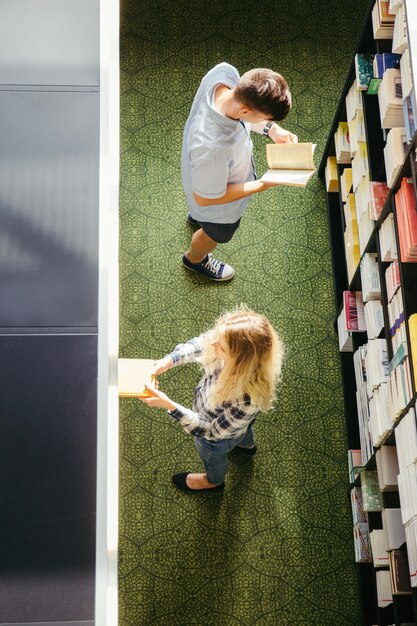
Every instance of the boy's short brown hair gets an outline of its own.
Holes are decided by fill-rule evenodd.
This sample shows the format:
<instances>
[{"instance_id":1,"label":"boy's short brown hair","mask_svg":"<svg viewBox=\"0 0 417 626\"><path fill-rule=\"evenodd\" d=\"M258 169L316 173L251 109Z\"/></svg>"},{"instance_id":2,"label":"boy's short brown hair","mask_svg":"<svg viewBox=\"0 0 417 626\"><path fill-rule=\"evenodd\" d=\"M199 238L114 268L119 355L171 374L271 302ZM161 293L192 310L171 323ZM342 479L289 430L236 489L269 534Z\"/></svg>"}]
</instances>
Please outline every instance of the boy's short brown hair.
<instances>
[{"instance_id":1,"label":"boy's short brown hair","mask_svg":"<svg viewBox=\"0 0 417 626\"><path fill-rule=\"evenodd\" d=\"M285 118L289 112L292 104L290 91L287 83L283 76L278 73L266 68L257 68L244 73L241 77L234 93L237 100L252 110L258 111L265 114L265 118L277 121L279 121Z\"/></svg>"}]
</instances>

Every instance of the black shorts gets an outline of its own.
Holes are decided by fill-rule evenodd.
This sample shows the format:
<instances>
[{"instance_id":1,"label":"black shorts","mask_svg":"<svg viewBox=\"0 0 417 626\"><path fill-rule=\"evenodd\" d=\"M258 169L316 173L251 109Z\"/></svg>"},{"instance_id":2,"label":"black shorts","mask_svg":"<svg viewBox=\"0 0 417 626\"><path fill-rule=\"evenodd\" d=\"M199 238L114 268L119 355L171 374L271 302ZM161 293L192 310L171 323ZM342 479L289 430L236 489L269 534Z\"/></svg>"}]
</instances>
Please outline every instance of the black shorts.
<instances>
[{"instance_id":1,"label":"black shorts","mask_svg":"<svg viewBox=\"0 0 417 626\"><path fill-rule=\"evenodd\" d=\"M204 232L212 239L218 243L227 243L232 239L233 235L239 226L241 219L233 223L219 224L221 223L204 222L198 221L198 223L201 227Z\"/></svg>"}]
</instances>

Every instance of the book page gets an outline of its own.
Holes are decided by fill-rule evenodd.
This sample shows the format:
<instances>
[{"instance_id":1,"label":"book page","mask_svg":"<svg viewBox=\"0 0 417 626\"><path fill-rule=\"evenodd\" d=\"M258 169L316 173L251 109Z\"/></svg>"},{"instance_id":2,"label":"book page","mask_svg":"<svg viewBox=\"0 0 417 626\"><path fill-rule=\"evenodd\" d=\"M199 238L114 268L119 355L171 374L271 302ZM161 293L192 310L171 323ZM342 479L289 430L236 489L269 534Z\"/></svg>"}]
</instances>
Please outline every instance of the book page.
<instances>
[{"instance_id":1,"label":"book page","mask_svg":"<svg viewBox=\"0 0 417 626\"><path fill-rule=\"evenodd\" d=\"M146 391L145 384L149 385L155 383L155 376L153 376L154 360L150 359L118 359L118 393L119 397L149 397L151 394Z\"/></svg>"},{"instance_id":2,"label":"book page","mask_svg":"<svg viewBox=\"0 0 417 626\"><path fill-rule=\"evenodd\" d=\"M267 156L268 166L272 169L285 169L314 170L315 168L313 158L314 150L317 144L307 143L288 143L284 144L267 144Z\"/></svg>"},{"instance_id":3,"label":"book page","mask_svg":"<svg viewBox=\"0 0 417 626\"><path fill-rule=\"evenodd\" d=\"M313 175L316 170L284 170L270 169L261 177L261 181L295 186L304 187Z\"/></svg>"}]
</instances>

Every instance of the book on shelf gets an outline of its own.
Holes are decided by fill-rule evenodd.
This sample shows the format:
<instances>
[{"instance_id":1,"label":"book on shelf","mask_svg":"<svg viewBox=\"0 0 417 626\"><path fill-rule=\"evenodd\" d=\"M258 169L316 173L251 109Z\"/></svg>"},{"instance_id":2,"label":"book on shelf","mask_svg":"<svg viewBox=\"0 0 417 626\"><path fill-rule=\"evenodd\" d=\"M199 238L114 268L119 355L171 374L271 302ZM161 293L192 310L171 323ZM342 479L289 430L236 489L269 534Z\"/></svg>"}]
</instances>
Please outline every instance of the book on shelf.
<instances>
[{"instance_id":1,"label":"book on shelf","mask_svg":"<svg viewBox=\"0 0 417 626\"><path fill-rule=\"evenodd\" d=\"M355 196L352 192L347 197L346 202L343 206L344 215L345 221L346 226L352 227L353 221L357 227L356 207Z\"/></svg>"},{"instance_id":2,"label":"book on shelf","mask_svg":"<svg viewBox=\"0 0 417 626\"><path fill-rule=\"evenodd\" d=\"M340 183L342 202L346 202L348 194L349 194L352 188L352 168L346 167L343 171L340 177Z\"/></svg>"},{"instance_id":3,"label":"book on shelf","mask_svg":"<svg viewBox=\"0 0 417 626\"><path fill-rule=\"evenodd\" d=\"M384 382L374 389L372 396L369 399L369 428L372 440L372 444L374 447L379 446L384 442L387 436L392 430L391 412L390 409L391 405L389 391L389 387L388 383Z\"/></svg>"},{"instance_id":4,"label":"book on shelf","mask_svg":"<svg viewBox=\"0 0 417 626\"><path fill-rule=\"evenodd\" d=\"M417 389L417 314L415 313L408 318L409 333L410 339L410 346L412 361L414 377L414 384Z\"/></svg>"},{"instance_id":5,"label":"book on shelf","mask_svg":"<svg viewBox=\"0 0 417 626\"><path fill-rule=\"evenodd\" d=\"M351 159L351 155L349 135L348 125L347 122L339 122L338 127L334 135L335 144L336 160L338 164L346 164L350 163Z\"/></svg>"},{"instance_id":6,"label":"book on shelf","mask_svg":"<svg viewBox=\"0 0 417 626\"><path fill-rule=\"evenodd\" d=\"M380 488L382 492L387 491L396 491L398 487L398 482L397 477L399 470L396 446L394 445L382 445L376 452L376 462Z\"/></svg>"},{"instance_id":7,"label":"book on shelf","mask_svg":"<svg viewBox=\"0 0 417 626\"><path fill-rule=\"evenodd\" d=\"M388 550L398 549L406 542L404 527L402 521L400 508L384 508L381 513L382 525L386 533Z\"/></svg>"},{"instance_id":8,"label":"book on shelf","mask_svg":"<svg viewBox=\"0 0 417 626\"><path fill-rule=\"evenodd\" d=\"M378 475L376 470L366 470L361 472L360 476L361 480L362 499L363 505L363 510L367 512L380 511L384 508L383 503L383 497L379 487Z\"/></svg>"},{"instance_id":9,"label":"book on shelf","mask_svg":"<svg viewBox=\"0 0 417 626\"><path fill-rule=\"evenodd\" d=\"M286 143L280 144L270 143L266 145L267 161L270 169L262 176L261 181L300 187L305 187L315 172L316 170L314 163L314 151L317 145L308 142L304 143Z\"/></svg>"},{"instance_id":10,"label":"book on shelf","mask_svg":"<svg viewBox=\"0 0 417 626\"><path fill-rule=\"evenodd\" d=\"M351 498L353 524L368 522L367 515L363 508L362 496L360 487L353 487L350 492Z\"/></svg>"},{"instance_id":11,"label":"book on shelf","mask_svg":"<svg viewBox=\"0 0 417 626\"><path fill-rule=\"evenodd\" d=\"M397 455L400 473L404 471L407 466L417 462L417 439L416 416L415 409L413 406L397 425L395 429L395 438L397 450Z\"/></svg>"},{"instance_id":12,"label":"book on shelf","mask_svg":"<svg viewBox=\"0 0 417 626\"><path fill-rule=\"evenodd\" d=\"M378 97L380 112L381 126L385 129L396 127L404 127L404 117L402 92L401 73L399 69L387 69L384 73L378 93Z\"/></svg>"},{"instance_id":13,"label":"book on shelf","mask_svg":"<svg viewBox=\"0 0 417 626\"><path fill-rule=\"evenodd\" d=\"M389 5L389 13L390 13L394 15L396 14L399 8L403 3L403 0L390 0Z\"/></svg>"},{"instance_id":14,"label":"book on shelf","mask_svg":"<svg viewBox=\"0 0 417 626\"><path fill-rule=\"evenodd\" d=\"M354 525L353 530L354 541L355 555L355 561L358 563L368 563L372 561L371 549L370 545L369 532L369 527L367 522L362 522Z\"/></svg>"},{"instance_id":15,"label":"book on shelf","mask_svg":"<svg viewBox=\"0 0 417 626\"><path fill-rule=\"evenodd\" d=\"M153 373L155 360L149 359L118 359L118 391L119 397L150 397L152 394L146 390L146 385L155 385L155 376Z\"/></svg>"},{"instance_id":16,"label":"book on shelf","mask_svg":"<svg viewBox=\"0 0 417 626\"><path fill-rule=\"evenodd\" d=\"M417 517L417 462L415 462L402 468L398 476L398 487L400 499L402 521L405 526L412 518Z\"/></svg>"},{"instance_id":17,"label":"book on shelf","mask_svg":"<svg viewBox=\"0 0 417 626\"><path fill-rule=\"evenodd\" d=\"M344 319L346 330L353 332L361 332L366 331L364 311L364 306L362 296L362 292L356 291L343 291L343 305Z\"/></svg>"},{"instance_id":18,"label":"book on shelf","mask_svg":"<svg viewBox=\"0 0 417 626\"><path fill-rule=\"evenodd\" d=\"M390 189L393 185L396 177L401 167L408 147L405 127L393 127L387 135L387 140L384 149L384 157L387 180L387 184Z\"/></svg>"},{"instance_id":19,"label":"book on shelf","mask_svg":"<svg viewBox=\"0 0 417 626\"><path fill-rule=\"evenodd\" d=\"M337 167L336 157L332 156L329 156L326 161L325 174L326 187L326 191L331 193L339 191L339 185Z\"/></svg>"},{"instance_id":20,"label":"book on shelf","mask_svg":"<svg viewBox=\"0 0 417 626\"><path fill-rule=\"evenodd\" d=\"M402 86L402 92L403 98L406 98L411 92L413 88L413 82L411 66L410 54L408 48L407 48L404 53L401 57L400 62L400 67Z\"/></svg>"},{"instance_id":21,"label":"book on shelf","mask_svg":"<svg viewBox=\"0 0 417 626\"><path fill-rule=\"evenodd\" d=\"M369 174L368 151L366 142L360 141L362 142L358 142L358 148L352 160L352 182L353 190L356 192L364 176L367 182L366 181L367 188L369 185Z\"/></svg>"},{"instance_id":22,"label":"book on shelf","mask_svg":"<svg viewBox=\"0 0 417 626\"><path fill-rule=\"evenodd\" d=\"M352 157L356 154L359 149L359 144L365 142L366 142L366 135L364 115L362 110L358 110L352 119L348 121L348 125L350 145L351 155Z\"/></svg>"},{"instance_id":23,"label":"book on shelf","mask_svg":"<svg viewBox=\"0 0 417 626\"><path fill-rule=\"evenodd\" d=\"M387 538L384 529L374 529L369 533L370 539L371 549L373 564L375 568L386 567L389 563L389 558L387 550Z\"/></svg>"},{"instance_id":24,"label":"book on shelf","mask_svg":"<svg viewBox=\"0 0 417 626\"><path fill-rule=\"evenodd\" d=\"M346 329L345 318L345 314L343 309L339 315L337 321L338 330L339 348L339 352L353 352L353 342L352 333Z\"/></svg>"},{"instance_id":25,"label":"book on shelf","mask_svg":"<svg viewBox=\"0 0 417 626\"><path fill-rule=\"evenodd\" d=\"M394 26L393 30L392 43L392 52L401 54L404 53L408 43L407 26L406 13L404 3L399 6L395 15Z\"/></svg>"},{"instance_id":26,"label":"book on shelf","mask_svg":"<svg viewBox=\"0 0 417 626\"><path fill-rule=\"evenodd\" d=\"M400 270L398 261L393 261L387 268L385 272L385 277L387 293L387 299L389 303L397 292L401 285L400 278Z\"/></svg>"},{"instance_id":27,"label":"book on shelf","mask_svg":"<svg viewBox=\"0 0 417 626\"><path fill-rule=\"evenodd\" d=\"M349 478L352 484L356 479L359 474L357 470L362 469L363 465L362 460L362 454L360 449L349 449L348 452L348 456ZM360 501L362 504L362 498L360 493Z\"/></svg>"},{"instance_id":28,"label":"book on shelf","mask_svg":"<svg viewBox=\"0 0 417 626\"><path fill-rule=\"evenodd\" d=\"M380 300L370 300L364 304L365 320L366 329L367 335L369 339L373 339L378 337L384 327L384 318L382 304Z\"/></svg>"},{"instance_id":29,"label":"book on shelf","mask_svg":"<svg viewBox=\"0 0 417 626\"><path fill-rule=\"evenodd\" d=\"M405 319L404 312L403 296L401 287L399 287L393 296L390 302L388 302L387 308L393 354L395 355L401 345L403 349L403 358L407 355L408 351Z\"/></svg>"},{"instance_id":30,"label":"book on shelf","mask_svg":"<svg viewBox=\"0 0 417 626\"><path fill-rule=\"evenodd\" d=\"M362 214L358 223L359 249L361 255L364 255L366 248L373 231L374 226L368 215L368 211L362 212Z\"/></svg>"},{"instance_id":31,"label":"book on shelf","mask_svg":"<svg viewBox=\"0 0 417 626\"><path fill-rule=\"evenodd\" d=\"M389 191L389 189L386 183L373 181L369 181L369 196L370 218L374 220L380 219L379 218L386 201Z\"/></svg>"},{"instance_id":32,"label":"book on shelf","mask_svg":"<svg viewBox=\"0 0 417 626\"><path fill-rule=\"evenodd\" d=\"M345 251L348 279L349 283L351 282L359 264L360 258L359 239L357 222L355 220L350 223L346 223L346 228L344 233Z\"/></svg>"},{"instance_id":33,"label":"book on shelf","mask_svg":"<svg viewBox=\"0 0 417 626\"><path fill-rule=\"evenodd\" d=\"M373 78L373 61L374 55L366 53L357 53L355 56L355 63L356 85L358 90L367 90L370 79Z\"/></svg>"},{"instance_id":34,"label":"book on shelf","mask_svg":"<svg viewBox=\"0 0 417 626\"><path fill-rule=\"evenodd\" d=\"M411 380L411 376L408 357L405 357L404 360L391 371L389 376L390 406L392 420L395 421L401 414L410 401L413 395Z\"/></svg>"},{"instance_id":35,"label":"book on shelf","mask_svg":"<svg viewBox=\"0 0 417 626\"><path fill-rule=\"evenodd\" d=\"M356 81L354 81L351 86L346 96L345 101L346 105L347 123L351 122L356 116L358 112L363 112L362 91L358 90L357 87Z\"/></svg>"},{"instance_id":36,"label":"book on shelf","mask_svg":"<svg viewBox=\"0 0 417 626\"><path fill-rule=\"evenodd\" d=\"M384 608L393 602L390 574L389 570L380 570L376 572L377 601L378 607L380 608Z\"/></svg>"},{"instance_id":37,"label":"book on shelf","mask_svg":"<svg viewBox=\"0 0 417 626\"><path fill-rule=\"evenodd\" d=\"M394 217L391 212L382 223L379 232L379 236L381 259L384 262L394 262L398 257L396 238L395 232Z\"/></svg>"},{"instance_id":38,"label":"book on shelf","mask_svg":"<svg viewBox=\"0 0 417 626\"><path fill-rule=\"evenodd\" d=\"M379 300L381 297L381 287L380 282L378 262L376 253L365 253L361 260L360 265L362 288L362 293L363 301L367 302L374 299Z\"/></svg>"},{"instance_id":39,"label":"book on shelf","mask_svg":"<svg viewBox=\"0 0 417 626\"><path fill-rule=\"evenodd\" d=\"M417 587L417 517L408 522L405 526L406 545L409 564L410 577L411 587Z\"/></svg>"},{"instance_id":40,"label":"book on shelf","mask_svg":"<svg viewBox=\"0 0 417 626\"><path fill-rule=\"evenodd\" d=\"M410 594L411 590L409 564L406 550L397 550L389 551L389 566L391 581L392 592L394 595L405 594Z\"/></svg>"},{"instance_id":41,"label":"book on shelf","mask_svg":"<svg viewBox=\"0 0 417 626\"><path fill-rule=\"evenodd\" d=\"M403 103L404 122L405 126L406 138L407 143L411 142L416 132L417 122L417 107L414 89L412 89L409 95L404 98Z\"/></svg>"},{"instance_id":42,"label":"book on shelf","mask_svg":"<svg viewBox=\"0 0 417 626\"><path fill-rule=\"evenodd\" d=\"M393 39L394 21L395 16L389 12L389 2L384 0L376 0L372 12L372 22L374 39Z\"/></svg>"},{"instance_id":43,"label":"book on shelf","mask_svg":"<svg viewBox=\"0 0 417 626\"><path fill-rule=\"evenodd\" d=\"M417 223L416 200L414 185L412 178L403 178L401 182L400 188L394 197L396 210L400 245L401 262L417 262Z\"/></svg>"}]
</instances>

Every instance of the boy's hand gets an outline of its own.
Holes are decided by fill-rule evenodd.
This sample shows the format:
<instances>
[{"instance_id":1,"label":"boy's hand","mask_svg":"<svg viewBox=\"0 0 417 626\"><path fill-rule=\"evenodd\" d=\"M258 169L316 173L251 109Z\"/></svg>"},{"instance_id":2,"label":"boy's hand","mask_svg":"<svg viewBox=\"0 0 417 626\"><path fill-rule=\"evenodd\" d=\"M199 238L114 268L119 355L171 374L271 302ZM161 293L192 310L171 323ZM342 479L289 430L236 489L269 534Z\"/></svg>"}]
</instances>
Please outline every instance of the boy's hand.
<instances>
[{"instance_id":1,"label":"boy's hand","mask_svg":"<svg viewBox=\"0 0 417 626\"><path fill-rule=\"evenodd\" d=\"M271 127L269 131L268 135L274 143L298 143L298 137L293 133L280 127L276 122Z\"/></svg>"},{"instance_id":2,"label":"boy's hand","mask_svg":"<svg viewBox=\"0 0 417 626\"><path fill-rule=\"evenodd\" d=\"M171 357L167 356L163 358L154 362L154 369L153 373L157 376L165 372L173 367L173 363Z\"/></svg>"},{"instance_id":3,"label":"boy's hand","mask_svg":"<svg viewBox=\"0 0 417 626\"><path fill-rule=\"evenodd\" d=\"M145 385L147 391L153 395L150 397L140 397L139 399L146 404L151 407L156 408L163 408L167 410L174 410L175 406L166 394L159 390L155 387L150 385Z\"/></svg>"}]
</instances>

